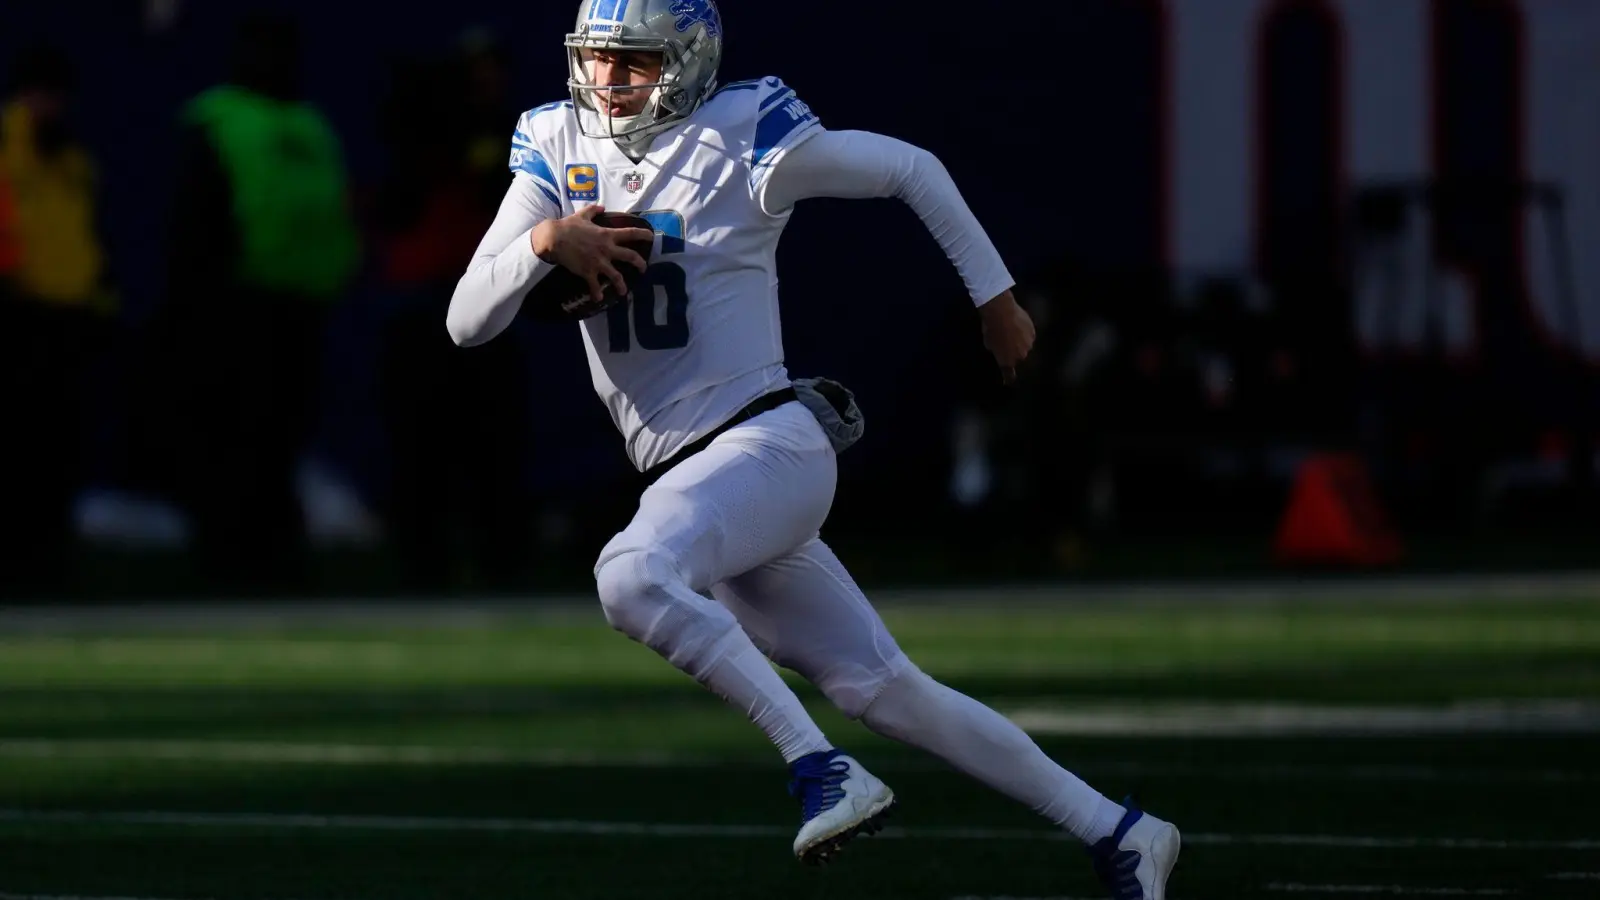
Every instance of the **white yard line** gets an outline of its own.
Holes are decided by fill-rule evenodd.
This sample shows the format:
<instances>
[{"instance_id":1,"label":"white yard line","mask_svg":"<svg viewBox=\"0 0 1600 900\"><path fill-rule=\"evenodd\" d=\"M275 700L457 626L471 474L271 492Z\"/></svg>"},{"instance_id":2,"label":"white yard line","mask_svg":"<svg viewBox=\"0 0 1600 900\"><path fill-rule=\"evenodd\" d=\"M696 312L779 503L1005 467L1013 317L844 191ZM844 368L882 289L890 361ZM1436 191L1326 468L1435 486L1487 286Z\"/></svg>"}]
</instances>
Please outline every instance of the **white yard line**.
<instances>
[{"instance_id":1,"label":"white yard line","mask_svg":"<svg viewBox=\"0 0 1600 900\"><path fill-rule=\"evenodd\" d=\"M792 835L793 827L772 825L594 821L590 820L366 815L211 813L168 811L55 811L0 809L0 823L43 825L130 825L318 830L446 832L528 833L571 836L624 836L747 839ZM1199 833L1185 834L1184 841L1192 845L1227 846L1298 846L1343 849L1553 850L1600 850L1600 838L1561 840L1509 840L1429 837L1279 834ZM1046 829L1007 829L936 827L887 828L876 838L891 839L986 841L1075 841L1068 832Z\"/></svg>"},{"instance_id":2,"label":"white yard line","mask_svg":"<svg viewBox=\"0 0 1600 900\"><path fill-rule=\"evenodd\" d=\"M1520 893L1512 889L1439 887L1396 885L1353 885L1286 883L1272 883L1265 886L1268 891L1284 893L1323 895L1362 895L1448 897L1486 897L1511 896Z\"/></svg>"},{"instance_id":3,"label":"white yard line","mask_svg":"<svg viewBox=\"0 0 1600 900\"><path fill-rule=\"evenodd\" d=\"M1545 733L1600 733L1600 704L1579 700L1535 700L1531 701L1479 702L1437 707L1399 707L1278 704L1180 703L1110 709L1071 707L1033 707L1006 711L1007 716L1031 734L1055 736L1273 737L1296 736Z\"/></svg>"},{"instance_id":4,"label":"white yard line","mask_svg":"<svg viewBox=\"0 0 1600 900\"><path fill-rule=\"evenodd\" d=\"M1227 607L1321 602L1344 605L1386 601L1458 603L1464 600L1591 601L1600 597L1600 571L1511 575L1410 575L1348 579L1267 578L1235 581L1160 581L1094 585L1049 583L950 589L868 589L874 604L885 609L1053 607L1080 604L1183 606L1211 603ZM447 599L377 599L328 597L316 600L209 602L151 600L134 604L71 605L26 598L0 610L0 632L39 632L213 628L275 628L290 624L363 623L478 626L507 620L575 617L598 622L599 606L591 592L518 598L458 597Z\"/></svg>"},{"instance_id":5,"label":"white yard line","mask_svg":"<svg viewBox=\"0 0 1600 900\"><path fill-rule=\"evenodd\" d=\"M605 754L556 750L515 750L491 747L411 746L271 742L71 739L21 739L0 739L0 758L56 759L60 758L232 763L343 765L513 765L542 768L618 767L623 768L701 768L721 765L714 759L659 753L627 753Z\"/></svg>"},{"instance_id":6,"label":"white yard line","mask_svg":"<svg viewBox=\"0 0 1600 900\"><path fill-rule=\"evenodd\" d=\"M29 894L0 892L0 900L161 900L161 898L110 896L58 895L50 894Z\"/></svg>"},{"instance_id":7,"label":"white yard line","mask_svg":"<svg viewBox=\"0 0 1600 900\"><path fill-rule=\"evenodd\" d=\"M353 766L517 766L535 768L744 769L771 770L770 762L742 758L722 759L706 753L597 752L470 746L392 745L305 742L68 738L0 738L0 759L80 759L216 763ZM1098 761L1090 760L1077 764L1083 771L1099 775L1135 777L1191 777L1212 779L1414 783L1419 782L1545 784L1593 783L1600 780L1600 771L1545 769L1491 769L1418 765L1293 764L1223 765ZM901 757L874 766L886 772L947 771L943 763Z\"/></svg>"},{"instance_id":8,"label":"white yard line","mask_svg":"<svg viewBox=\"0 0 1600 900\"><path fill-rule=\"evenodd\" d=\"M950 900L1105 900L1101 897L1014 897L1010 894L967 894L960 897L950 897ZM0 900L6 899L0 896Z\"/></svg>"},{"instance_id":9,"label":"white yard line","mask_svg":"<svg viewBox=\"0 0 1600 900\"><path fill-rule=\"evenodd\" d=\"M1516 891L1501 889L1476 889L1389 885L1358 885L1274 883L1266 886L1267 891L1302 894L1460 897L1490 897L1515 895ZM18 893L0 892L0 900L166 900L162 898L131 896L105 896ZM1095 898L1063 896L1029 897L1010 895L961 895L949 900L1095 900Z\"/></svg>"},{"instance_id":10,"label":"white yard line","mask_svg":"<svg viewBox=\"0 0 1600 900\"><path fill-rule=\"evenodd\" d=\"M1227 736L1264 737L1470 733L1600 733L1600 703L1578 700L1525 700L1465 703L1444 707L1364 707L1292 704L1173 703L1144 706L1099 707L1088 705L1012 709L1006 715L1025 730L1039 736ZM0 738L0 757L43 758L60 757L199 761L365 765L369 764L696 767L739 765L707 755L642 752L604 753L461 746L401 746L289 742ZM1276 765L1208 767L1115 763L1084 768L1140 774L1193 774L1225 778L1230 772L1249 779L1311 777L1343 780L1567 782L1600 780L1600 772L1547 770L1473 770L1427 766ZM900 762L902 769L920 768L914 763Z\"/></svg>"},{"instance_id":11,"label":"white yard line","mask_svg":"<svg viewBox=\"0 0 1600 900\"><path fill-rule=\"evenodd\" d=\"M128 896L100 896L12 893L0 892L0 900L164 900L159 898Z\"/></svg>"}]
</instances>

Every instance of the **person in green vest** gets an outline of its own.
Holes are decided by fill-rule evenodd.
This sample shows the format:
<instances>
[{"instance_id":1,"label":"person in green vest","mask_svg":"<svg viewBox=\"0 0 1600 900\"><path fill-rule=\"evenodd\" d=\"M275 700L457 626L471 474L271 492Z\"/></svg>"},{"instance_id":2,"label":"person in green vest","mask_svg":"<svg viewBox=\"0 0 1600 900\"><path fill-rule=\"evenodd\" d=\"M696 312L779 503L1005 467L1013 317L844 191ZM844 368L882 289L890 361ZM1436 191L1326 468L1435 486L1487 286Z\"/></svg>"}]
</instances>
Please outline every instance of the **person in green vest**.
<instances>
[{"instance_id":1,"label":"person in green vest","mask_svg":"<svg viewBox=\"0 0 1600 900\"><path fill-rule=\"evenodd\" d=\"M168 367L164 395L178 401L180 440L169 443L181 500L193 525L198 560L213 589L288 591L306 585L307 565L304 520L295 485L296 470L318 420L325 329L330 310L350 286L362 257L340 142L327 119L299 95L299 31L290 19L260 16L242 22L231 79L192 98L181 110L177 174L167 257L167 299L159 357Z\"/></svg>"}]
</instances>

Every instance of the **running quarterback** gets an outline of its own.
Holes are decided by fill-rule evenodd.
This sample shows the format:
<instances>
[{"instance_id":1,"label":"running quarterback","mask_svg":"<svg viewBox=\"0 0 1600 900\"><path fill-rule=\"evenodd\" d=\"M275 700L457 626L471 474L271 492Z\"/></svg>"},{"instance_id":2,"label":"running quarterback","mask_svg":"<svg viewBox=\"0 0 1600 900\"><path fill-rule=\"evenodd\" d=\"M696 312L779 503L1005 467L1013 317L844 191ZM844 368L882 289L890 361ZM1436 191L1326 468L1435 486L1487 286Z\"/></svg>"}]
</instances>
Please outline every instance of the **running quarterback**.
<instances>
[{"instance_id":1,"label":"running quarterback","mask_svg":"<svg viewBox=\"0 0 1600 900\"><path fill-rule=\"evenodd\" d=\"M755 722L783 756L803 820L792 851L808 864L825 861L856 835L876 831L897 800L889 787L825 736L767 659L811 681L836 707L874 732L925 750L1081 838L1100 879L1116 900L1161 900L1181 842L1173 825L1106 797L1052 760L1011 720L926 675L905 655L838 558L819 537L836 488L836 455L860 434L861 416L848 391L825 379L791 378L783 362L775 250L794 206L807 198L899 198L917 214L957 269L981 315L983 338L1007 381L1032 349L1034 325L1012 296L1013 279L941 163L927 151L876 133L827 130L796 92L776 77L720 84L723 25L713 0L582 0L575 30L566 37L570 98L523 113L511 139L509 192L452 297L446 327L460 346L483 344L507 327L542 280L560 276L582 285L593 305L577 314L595 389L623 437L629 459L650 480L633 519L601 552L594 569L600 603L610 625L653 650Z\"/></svg>"}]
</instances>

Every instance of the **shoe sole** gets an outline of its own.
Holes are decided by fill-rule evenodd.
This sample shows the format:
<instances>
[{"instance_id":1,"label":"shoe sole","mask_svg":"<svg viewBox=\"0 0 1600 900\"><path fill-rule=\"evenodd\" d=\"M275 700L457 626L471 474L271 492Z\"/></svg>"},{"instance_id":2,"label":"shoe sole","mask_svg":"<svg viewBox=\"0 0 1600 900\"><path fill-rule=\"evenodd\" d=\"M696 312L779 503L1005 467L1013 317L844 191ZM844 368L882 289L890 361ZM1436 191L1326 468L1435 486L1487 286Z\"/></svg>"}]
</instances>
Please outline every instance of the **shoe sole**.
<instances>
[{"instance_id":1,"label":"shoe sole","mask_svg":"<svg viewBox=\"0 0 1600 900\"><path fill-rule=\"evenodd\" d=\"M826 865L841 852L844 846L858 836L868 836L882 832L885 822L897 809L897 801L892 791L888 791L885 797L874 803L867 816L857 823L831 835L824 835L797 855L802 863L812 866Z\"/></svg>"}]
</instances>

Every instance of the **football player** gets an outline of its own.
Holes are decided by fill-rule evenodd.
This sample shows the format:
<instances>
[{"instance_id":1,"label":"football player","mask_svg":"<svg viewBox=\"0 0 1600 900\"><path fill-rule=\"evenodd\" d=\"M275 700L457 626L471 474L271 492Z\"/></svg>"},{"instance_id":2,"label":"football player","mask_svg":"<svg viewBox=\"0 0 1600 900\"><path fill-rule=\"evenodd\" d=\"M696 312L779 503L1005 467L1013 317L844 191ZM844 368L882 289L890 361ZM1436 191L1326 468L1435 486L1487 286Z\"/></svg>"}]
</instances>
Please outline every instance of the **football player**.
<instances>
[{"instance_id":1,"label":"football player","mask_svg":"<svg viewBox=\"0 0 1600 900\"><path fill-rule=\"evenodd\" d=\"M594 387L622 434L631 462L650 479L632 522L604 547L593 570L605 618L751 718L787 762L803 820L792 849L803 862L824 861L856 834L875 831L896 800L892 791L859 762L832 745L767 660L800 673L845 713L876 732L930 752L1080 837L1113 897L1160 900L1179 849L1179 832L1164 821L1112 801L1048 758L1020 728L988 707L932 679L907 658L840 561L819 537L836 485L836 455L860 428L853 402L835 390L833 411L803 399L785 367L778 311L775 249L795 204L809 197L900 198L916 213L955 265L981 315L985 342L1008 381L1034 344L1033 324L1011 295L1012 277L940 162L925 150L876 133L827 130L794 90L775 77L719 84L723 24L712 0L582 0L575 30L566 37L570 98L523 114L512 137L510 191L453 296L446 327L462 347L487 342L507 326L534 284L560 266L586 280L597 299L608 282L624 292L623 266L643 271L630 300L580 322ZM652 229L608 228L592 221L601 209L638 213ZM649 262L625 244L653 240Z\"/></svg>"}]
</instances>

